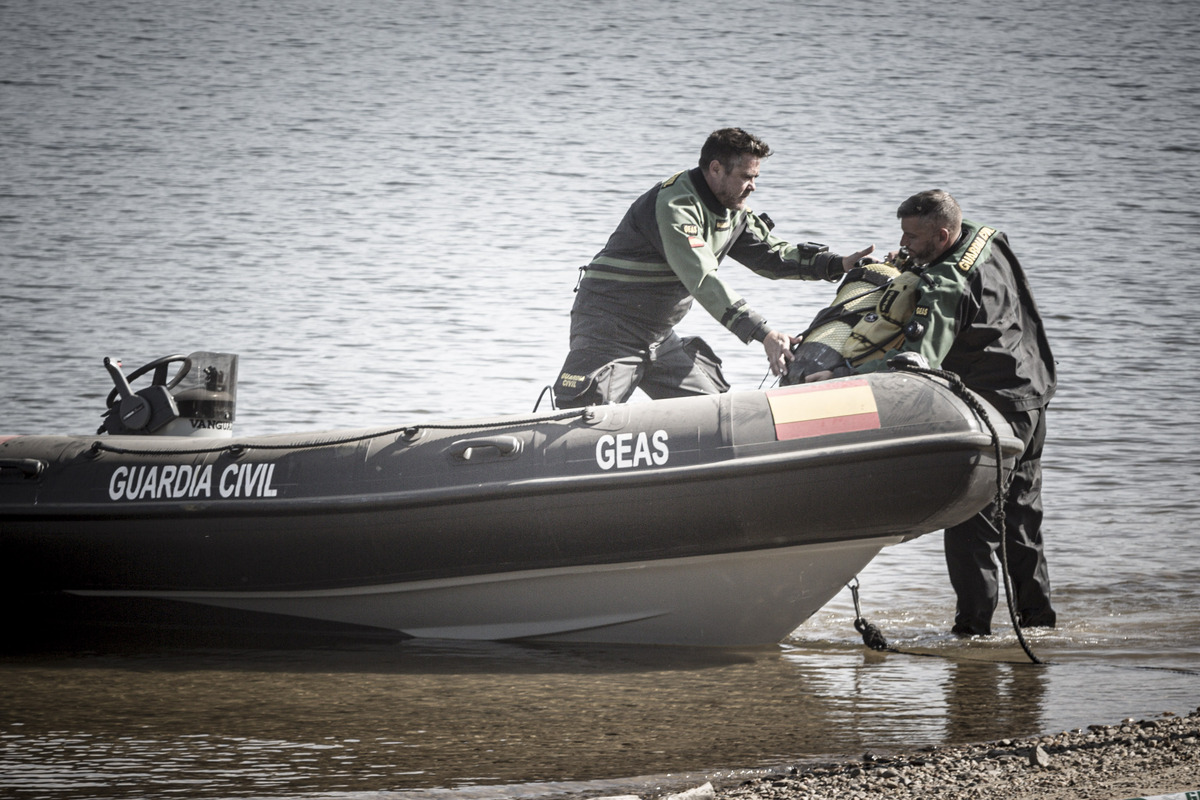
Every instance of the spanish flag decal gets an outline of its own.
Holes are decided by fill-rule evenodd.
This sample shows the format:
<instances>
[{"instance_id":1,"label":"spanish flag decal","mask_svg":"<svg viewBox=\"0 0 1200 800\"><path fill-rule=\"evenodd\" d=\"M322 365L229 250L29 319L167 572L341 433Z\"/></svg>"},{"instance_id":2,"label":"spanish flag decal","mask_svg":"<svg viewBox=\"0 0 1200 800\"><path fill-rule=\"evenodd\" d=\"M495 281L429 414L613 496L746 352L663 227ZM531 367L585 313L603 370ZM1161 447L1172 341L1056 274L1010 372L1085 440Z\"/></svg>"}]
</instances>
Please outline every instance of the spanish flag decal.
<instances>
[{"instance_id":1,"label":"spanish flag decal","mask_svg":"<svg viewBox=\"0 0 1200 800\"><path fill-rule=\"evenodd\" d=\"M866 378L846 381L825 382L777 388L766 392L775 425L777 441L880 428L880 422L873 391Z\"/></svg>"}]
</instances>

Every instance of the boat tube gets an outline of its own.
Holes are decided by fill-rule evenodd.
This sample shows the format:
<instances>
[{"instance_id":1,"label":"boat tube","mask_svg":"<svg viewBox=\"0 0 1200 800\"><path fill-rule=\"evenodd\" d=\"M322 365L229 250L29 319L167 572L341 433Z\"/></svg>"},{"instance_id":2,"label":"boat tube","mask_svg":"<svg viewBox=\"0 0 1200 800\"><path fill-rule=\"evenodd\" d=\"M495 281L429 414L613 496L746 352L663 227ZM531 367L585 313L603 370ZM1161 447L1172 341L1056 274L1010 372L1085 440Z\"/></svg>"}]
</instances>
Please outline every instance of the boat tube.
<instances>
[{"instance_id":1,"label":"boat tube","mask_svg":"<svg viewBox=\"0 0 1200 800\"><path fill-rule=\"evenodd\" d=\"M979 398L961 398L940 379L891 371L797 386L442 423L237 437L223 423L232 419L236 357L200 352L187 356L195 383L176 382L175 410L191 406L179 430L212 430L201 416L220 417L222 437L141 433L0 436L0 555L5 593L39 626L76 613L125 625L270 626L288 623L394 636L497 640L520 639L728 646L764 645L780 641L831 598L884 547L962 522L985 507L1022 446L998 414ZM158 391L131 420L174 413ZM141 407L115 378L117 415Z\"/></svg>"}]
</instances>

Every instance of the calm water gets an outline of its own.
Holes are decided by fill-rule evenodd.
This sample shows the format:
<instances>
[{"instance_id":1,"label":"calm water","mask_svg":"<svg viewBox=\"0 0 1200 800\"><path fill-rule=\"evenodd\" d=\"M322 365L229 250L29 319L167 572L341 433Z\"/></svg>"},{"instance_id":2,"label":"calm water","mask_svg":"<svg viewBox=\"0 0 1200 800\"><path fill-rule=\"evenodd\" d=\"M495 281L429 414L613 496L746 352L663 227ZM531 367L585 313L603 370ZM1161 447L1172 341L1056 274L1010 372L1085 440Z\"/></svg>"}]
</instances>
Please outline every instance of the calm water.
<instances>
[{"instance_id":1,"label":"calm water","mask_svg":"<svg viewBox=\"0 0 1200 800\"><path fill-rule=\"evenodd\" d=\"M169 353L208 349L241 354L237 431L260 434L529 411L562 362L576 267L596 252L630 201L656 180L691 165L707 132L741 124L773 144L753 205L771 214L785 238L826 242L836 250L897 243L896 204L914 191L936 185L954 192L970 217L1006 230L1032 278L1059 359L1062 389L1051 411L1046 463L1047 546L1062 627L1030 638L1045 667L1029 666L1011 634L964 643L946 635L953 607L936 534L885 552L862 573L864 612L898 647L944 657L868 653L854 631L847 591L779 647L738 653L486 645L77 642L73 649L9 654L0 659L0 793L18 798L167 797L541 796L570 791L607 792L724 776L808 758L947 741L984 740L1195 708L1200 702L1200 561L1192 548L1200 521L1200 382L1195 371L1197 289L1189 263L1200 250L1200 12L1191 1L1070 4L962 2L941 22L937 3L712 3L366 2L0 1L0 246L4 433L93 432L110 384L100 362L108 354L132 366ZM828 285L768 283L729 263L730 282L777 325L800 330L833 293ZM735 386L759 386L766 361L695 310L684 326L715 345Z\"/></svg>"}]
</instances>

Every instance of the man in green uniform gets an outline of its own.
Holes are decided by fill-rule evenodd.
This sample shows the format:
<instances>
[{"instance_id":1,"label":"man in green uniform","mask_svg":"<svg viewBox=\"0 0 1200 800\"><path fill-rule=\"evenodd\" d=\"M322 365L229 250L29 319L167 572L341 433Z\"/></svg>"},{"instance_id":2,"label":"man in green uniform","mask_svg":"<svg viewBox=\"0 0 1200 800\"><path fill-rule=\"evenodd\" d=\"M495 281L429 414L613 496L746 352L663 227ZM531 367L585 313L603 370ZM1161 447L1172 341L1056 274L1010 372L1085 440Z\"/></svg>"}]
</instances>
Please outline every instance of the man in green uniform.
<instances>
[{"instance_id":1,"label":"man in green uniform","mask_svg":"<svg viewBox=\"0 0 1200 800\"><path fill-rule=\"evenodd\" d=\"M770 279L839 280L854 262L872 252L873 246L844 258L817 244L792 245L772 235L770 219L746 209L746 200L755 189L761 163L772 151L764 142L737 127L713 131L702 148L698 166L661 181L633 203L601 252L583 269L571 315L570 350L554 386L556 405L562 408L626 401L638 387L653 399L724 392L729 388L720 370L720 360L700 338L681 339L673 330L696 300L725 327L745 342L762 341L772 373L780 375L791 358L791 336L773 329L720 277L718 267L726 255Z\"/></svg>"},{"instance_id":2,"label":"man in green uniform","mask_svg":"<svg viewBox=\"0 0 1200 800\"><path fill-rule=\"evenodd\" d=\"M1004 233L963 219L959 204L946 191L929 190L907 198L897 211L902 230L901 246L908 249L915 271L919 273L917 305L898 348L855 369L859 373L879 370L898 352L918 353L930 366L956 373L965 385L996 406L1026 446L1015 467L1004 508L1007 559L1021 627L1053 627L1056 621L1042 539L1041 458L1046 431L1045 411L1056 389L1056 366L1037 307L1023 271ZM995 510L991 507L967 522L945 531L945 551L950 578L958 599L953 631L961 635L987 635L998 600L998 570L995 554L1000 545L999 534L989 522Z\"/></svg>"}]
</instances>

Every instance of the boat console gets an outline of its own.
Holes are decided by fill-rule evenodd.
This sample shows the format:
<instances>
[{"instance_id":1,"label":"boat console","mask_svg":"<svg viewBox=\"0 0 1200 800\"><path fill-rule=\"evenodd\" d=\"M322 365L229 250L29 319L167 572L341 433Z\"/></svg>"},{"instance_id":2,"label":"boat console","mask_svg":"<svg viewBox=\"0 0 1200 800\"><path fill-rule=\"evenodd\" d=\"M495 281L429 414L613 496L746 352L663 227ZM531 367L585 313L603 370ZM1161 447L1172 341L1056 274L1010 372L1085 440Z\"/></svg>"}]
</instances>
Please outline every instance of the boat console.
<instances>
[{"instance_id":1,"label":"boat console","mask_svg":"<svg viewBox=\"0 0 1200 800\"><path fill-rule=\"evenodd\" d=\"M104 420L96 432L117 435L145 435L231 438L236 404L237 355L198 351L187 355L170 355L150 362L125 375L118 360L106 357L103 362L115 385L107 398ZM150 374L150 385L135 392L131 384L146 374ZM170 375L172 365L176 365L174 374Z\"/></svg>"}]
</instances>

